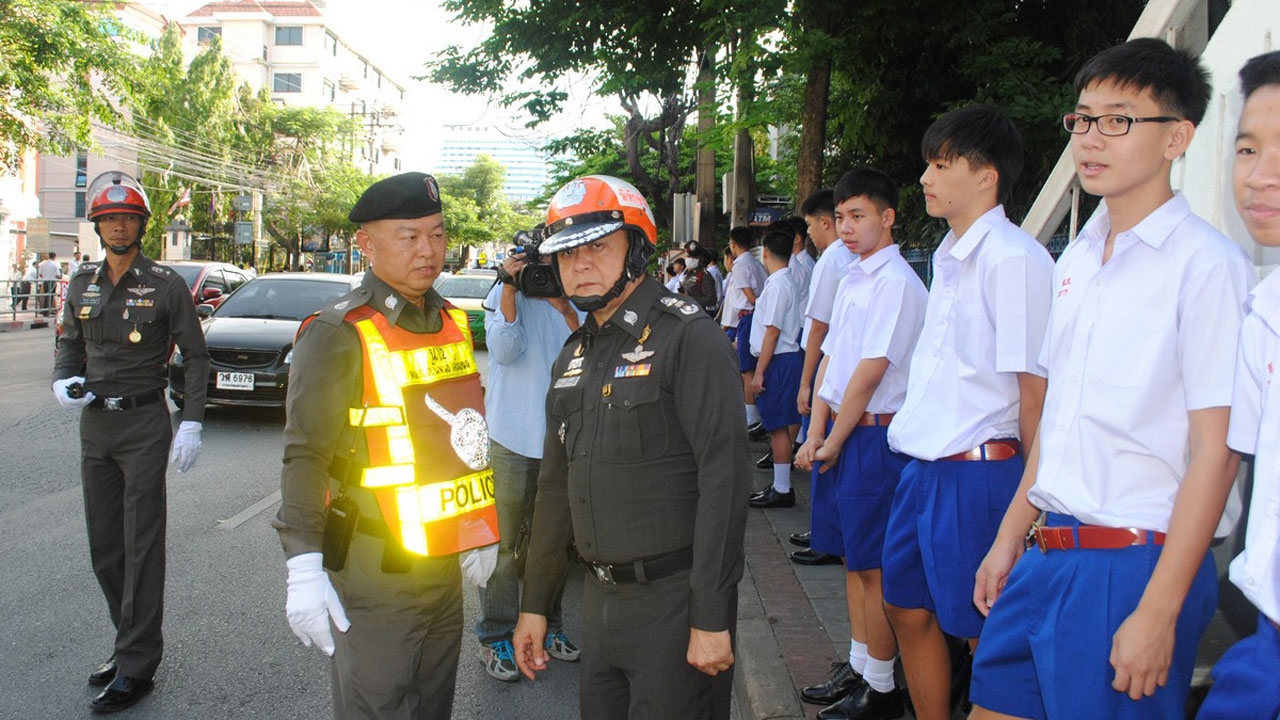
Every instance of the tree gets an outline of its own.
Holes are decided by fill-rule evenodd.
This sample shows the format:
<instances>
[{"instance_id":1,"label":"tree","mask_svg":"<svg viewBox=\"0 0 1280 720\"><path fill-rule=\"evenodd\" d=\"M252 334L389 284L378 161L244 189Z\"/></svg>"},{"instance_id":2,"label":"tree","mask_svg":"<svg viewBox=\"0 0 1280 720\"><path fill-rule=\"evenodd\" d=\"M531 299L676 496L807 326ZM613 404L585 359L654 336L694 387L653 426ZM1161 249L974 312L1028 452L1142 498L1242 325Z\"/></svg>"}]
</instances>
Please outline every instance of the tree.
<instances>
[{"instance_id":1,"label":"tree","mask_svg":"<svg viewBox=\"0 0 1280 720\"><path fill-rule=\"evenodd\" d=\"M487 155L481 155L459 175L442 175L437 178L441 191L446 231L451 244L468 246L492 242L501 244L509 241L517 230L529 230L541 220L537 215L518 210L507 200L502 191L506 171L504 167Z\"/></svg>"},{"instance_id":2,"label":"tree","mask_svg":"<svg viewBox=\"0 0 1280 720\"><path fill-rule=\"evenodd\" d=\"M94 121L114 125L121 121L120 103L132 96L136 59L117 38L132 39L134 34L115 20L109 4L86 3L75 0L0 0L0 103L0 170L14 167L23 152L30 147L62 155L92 144L92 129Z\"/></svg>"}]
</instances>

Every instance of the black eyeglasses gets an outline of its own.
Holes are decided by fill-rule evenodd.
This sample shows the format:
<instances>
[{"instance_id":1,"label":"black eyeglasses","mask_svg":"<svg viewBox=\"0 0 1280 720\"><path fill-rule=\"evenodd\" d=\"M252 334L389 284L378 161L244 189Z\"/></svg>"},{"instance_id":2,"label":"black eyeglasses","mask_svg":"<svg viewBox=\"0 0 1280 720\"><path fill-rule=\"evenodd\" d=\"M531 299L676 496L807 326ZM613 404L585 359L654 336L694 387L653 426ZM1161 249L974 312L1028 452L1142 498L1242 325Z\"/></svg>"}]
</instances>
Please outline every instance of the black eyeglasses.
<instances>
[{"instance_id":1,"label":"black eyeglasses","mask_svg":"<svg viewBox=\"0 0 1280 720\"><path fill-rule=\"evenodd\" d=\"M1171 116L1133 117L1117 114L1107 114L1096 116L1073 112L1064 114L1062 118L1063 127L1069 132L1075 134L1084 134L1088 132L1091 124L1095 124L1102 135L1107 136L1122 136L1128 134L1134 123L1156 122L1161 123L1181 121L1181 118Z\"/></svg>"}]
</instances>

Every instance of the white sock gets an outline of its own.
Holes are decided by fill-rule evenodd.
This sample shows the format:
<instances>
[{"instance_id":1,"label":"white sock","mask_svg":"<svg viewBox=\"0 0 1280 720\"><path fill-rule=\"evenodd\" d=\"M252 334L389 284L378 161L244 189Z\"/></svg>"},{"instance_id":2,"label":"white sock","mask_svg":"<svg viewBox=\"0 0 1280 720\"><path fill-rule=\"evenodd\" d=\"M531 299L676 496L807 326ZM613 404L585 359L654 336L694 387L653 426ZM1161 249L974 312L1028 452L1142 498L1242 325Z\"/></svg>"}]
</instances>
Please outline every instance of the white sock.
<instances>
[{"instance_id":1,"label":"white sock","mask_svg":"<svg viewBox=\"0 0 1280 720\"><path fill-rule=\"evenodd\" d=\"M868 656L863 677L871 688L877 692L886 693L893 690L895 686L894 679L894 659L882 660Z\"/></svg>"},{"instance_id":2,"label":"white sock","mask_svg":"<svg viewBox=\"0 0 1280 720\"><path fill-rule=\"evenodd\" d=\"M745 404L747 420L747 425L752 425L760 421L760 416L756 404L752 403L753 404Z\"/></svg>"},{"instance_id":3,"label":"white sock","mask_svg":"<svg viewBox=\"0 0 1280 720\"><path fill-rule=\"evenodd\" d=\"M787 493L792 490L791 479L790 475L791 471L791 463L779 463L775 462L773 466L773 488L779 493Z\"/></svg>"},{"instance_id":4,"label":"white sock","mask_svg":"<svg viewBox=\"0 0 1280 720\"><path fill-rule=\"evenodd\" d=\"M864 674L868 658L868 654L867 645L851 638L850 644L849 661L853 670L860 675Z\"/></svg>"}]
</instances>

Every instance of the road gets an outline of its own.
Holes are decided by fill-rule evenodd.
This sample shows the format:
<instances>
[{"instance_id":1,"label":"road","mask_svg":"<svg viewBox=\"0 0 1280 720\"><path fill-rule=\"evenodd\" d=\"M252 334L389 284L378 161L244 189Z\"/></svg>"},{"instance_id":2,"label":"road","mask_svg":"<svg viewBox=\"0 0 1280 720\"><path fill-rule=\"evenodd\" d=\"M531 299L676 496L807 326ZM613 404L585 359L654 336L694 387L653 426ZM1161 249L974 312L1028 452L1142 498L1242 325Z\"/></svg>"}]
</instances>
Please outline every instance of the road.
<instances>
[{"instance_id":1,"label":"road","mask_svg":"<svg viewBox=\"0 0 1280 720\"><path fill-rule=\"evenodd\" d=\"M213 407L206 415L201 459L189 474L169 474L168 572L165 627L166 651L154 694L127 713L134 720L229 718L308 719L331 717L328 661L317 649L301 647L284 619L285 569L281 547L269 523L277 508L283 412ZM89 566L78 465L78 411L63 410L51 397L52 330L0 332L0 454L5 468L0 486L0 619L6 631L0 637L0 719L91 718L86 705L96 691L84 682L88 672L111 653L113 634L105 603ZM478 661L472 628L477 608L476 591L467 585L465 627L455 703L455 719L521 718L555 720L577 717L577 665L557 662L534 683L502 684L487 677ZM566 630L576 639L580 610L581 576L574 576L565 597Z\"/></svg>"}]
</instances>

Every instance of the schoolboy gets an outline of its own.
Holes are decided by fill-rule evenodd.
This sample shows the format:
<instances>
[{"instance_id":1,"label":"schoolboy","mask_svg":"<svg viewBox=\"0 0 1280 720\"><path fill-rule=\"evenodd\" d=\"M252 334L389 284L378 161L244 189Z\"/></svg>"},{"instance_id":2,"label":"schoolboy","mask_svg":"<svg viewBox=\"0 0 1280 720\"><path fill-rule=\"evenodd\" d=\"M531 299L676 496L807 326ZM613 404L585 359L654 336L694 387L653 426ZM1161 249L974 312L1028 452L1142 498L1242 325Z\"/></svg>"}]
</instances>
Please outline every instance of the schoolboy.
<instances>
[{"instance_id":1,"label":"schoolboy","mask_svg":"<svg viewBox=\"0 0 1280 720\"><path fill-rule=\"evenodd\" d=\"M744 226L731 228L729 246L733 256L731 275L727 280L725 305L736 311L736 333L735 342L743 384L744 401L748 425L753 426L761 420L755 399L750 390L751 381L756 365L755 357L749 352L750 344L751 316L768 274L763 264L750 252L755 243L749 229ZM722 324L732 320L722 313Z\"/></svg>"},{"instance_id":2,"label":"schoolboy","mask_svg":"<svg viewBox=\"0 0 1280 720\"><path fill-rule=\"evenodd\" d=\"M1208 549L1239 463L1225 443L1237 338L1253 270L1240 249L1190 210L1187 201L1170 186L1171 163L1187 149L1211 95L1207 74L1192 55L1146 37L1105 50L1087 61L1076 77L1078 103L1063 119L1083 190L1103 198L1102 208L1063 253L1055 269L1050 323L1041 356L1051 379L1038 435L1023 480L975 581L974 605L990 614L977 649L970 695L978 718L1182 718L1199 640L1216 606L1216 571ZM1022 553L1029 527L1041 552Z\"/></svg>"},{"instance_id":3,"label":"schoolboy","mask_svg":"<svg viewBox=\"0 0 1280 720\"><path fill-rule=\"evenodd\" d=\"M887 427L906 394L908 364L923 322L928 295L922 281L902 257L892 235L898 198L898 187L885 174L866 168L847 172L834 187L835 213L840 240L857 258L849 264L840 283L820 365L808 439L795 459L802 468L834 469L814 485L811 548L845 558L847 601L851 630L850 669L865 681L854 684L846 695L818 713L820 719L876 720L900 717L903 707L892 676L897 647L883 607L881 585L882 549L890 508L906 457L891 451L887 441Z\"/></svg>"},{"instance_id":4,"label":"schoolboy","mask_svg":"<svg viewBox=\"0 0 1280 720\"><path fill-rule=\"evenodd\" d=\"M820 348L828 332L832 309L843 270L854 257L838 240L835 223L833 192L829 187L812 192L801 205L801 215L805 220L809 236L819 253L810 281L801 340L805 360L796 402L802 418L800 439L807 437L814 380L821 358ZM793 562L806 565L836 564L841 562L838 556L819 552L809 547L810 537L808 532L792 534L791 542L805 548L791 553L790 557ZM844 685L847 674L843 665L834 668L828 681L822 685L830 688ZM816 483L819 470L813 469L810 484ZM820 691L817 697L824 698L830 696L830 692Z\"/></svg>"},{"instance_id":5,"label":"schoolboy","mask_svg":"<svg viewBox=\"0 0 1280 720\"><path fill-rule=\"evenodd\" d=\"M981 630L983 618L972 605L972 577L995 535L996 527L1017 486L1024 466L1019 438L1033 438L1044 391L1044 370L1036 360L1048 314L1052 262L1045 248L1007 219L1001 201L1007 198L1023 164L1019 130L1007 117L988 107L976 105L945 113L925 131L921 152L928 165L920 179L929 215L947 220L950 229L933 256L933 275L923 329L911 359L906 398L887 431L890 447L911 457L896 491L885 541L882 584L889 617L896 634L916 717L922 720L940 720L949 716L951 663L943 633L973 641Z\"/></svg>"},{"instance_id":6,"label":"schoolboy","mask_svg":"<svg viewBox=\"0 0 1280 720\"><path fill-rule=\"evenodd\" d=\"M791 258L788 265L791 270L793 279L800 290L802 306L807 305L809 287L816 262L816 258L809 251L809 244L807 240L807 223L802 217L794 216L784 221L790 224L794 237L794 241Z\"/></svg>"},{"instance_id":7,"label":"schoolboy","mask_svg":"<svg viewBox=\"0 0 1280 720\"><path fill-rule=\"evenodd\" d=\"M773 483L749 498L749 506L758 508L793 507L796 500L790 477L794 438L799 429L800 417L793 400L798 390L804 358L798 343L802 322L800 295L788 268L793 240L789 226L785 231L777 228L766 231L763 240L762 262L769 273L752 315L749 350L756 359L751 385L763 428L769 431L773 460Z\"/></svg>"},{"instance_id":8,"label":"schoolboy","mask_svg":"<svg viewBox=\"0 0 1280 720\"><path fill-rule=\"evenodd\" d=\"M1280 484L1277 480L1280 456L1280 383L1270 383L1275 363L1280 360L1280 275L1274 272L1251 292L1249 313L1243 320L1227 440L1228 446L1241 453L1254 455L1254 484L1244 551L1230 564L1230 578L1259 609L1257 632L1232 646L1213 669L1213 687L1197 715L1198 720L1229 720L1241 718L1272 718L1280 716L1280 687L1275 678L1280 664L1280 531ZM1244 102L1237 135L1233 185L1237 209L1254 242L1265 247L1280 247L1280 50L1251 58L1239 73Z\"/></svg>"}]
</instances>

